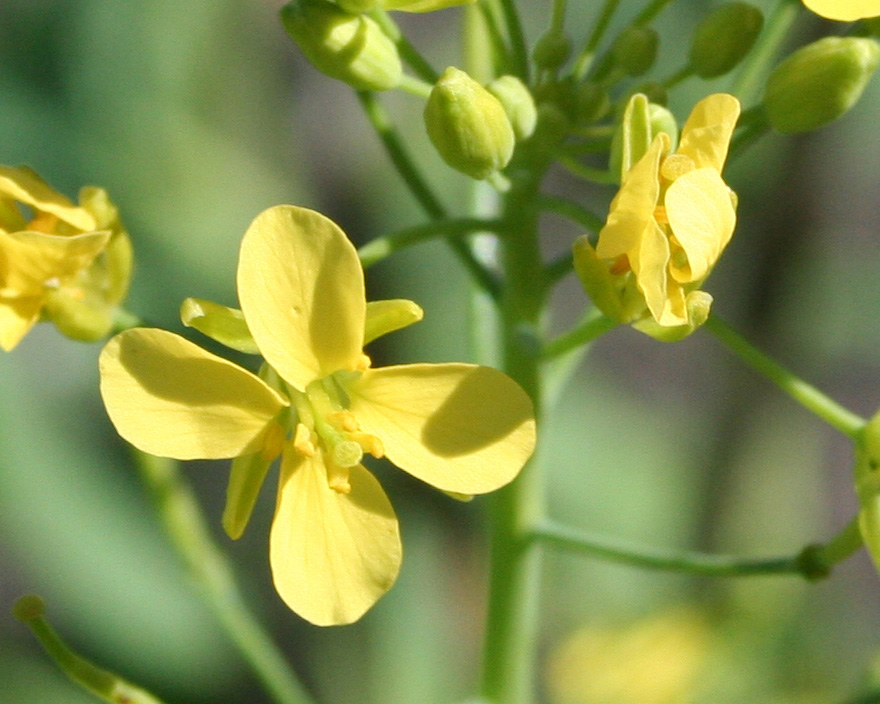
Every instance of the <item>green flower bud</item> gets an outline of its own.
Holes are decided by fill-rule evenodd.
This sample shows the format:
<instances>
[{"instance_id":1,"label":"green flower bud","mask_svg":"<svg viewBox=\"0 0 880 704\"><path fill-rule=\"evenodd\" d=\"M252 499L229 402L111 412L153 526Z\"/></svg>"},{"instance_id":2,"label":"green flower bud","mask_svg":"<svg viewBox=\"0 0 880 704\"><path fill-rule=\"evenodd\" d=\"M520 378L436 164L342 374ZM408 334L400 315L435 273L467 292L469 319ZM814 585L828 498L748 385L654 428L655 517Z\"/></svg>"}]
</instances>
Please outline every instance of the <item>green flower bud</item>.
<instances>
[{"instance_id":1,"label":"green flower bud","mask_svg":"<svg viewBox=\"0 0 880 704\"><path fill-rule=\"evenodd\" d=\"M849 37L826 37L798 50L781 63L768 78L764 99L767 118L773 128L784 133L797 133L817 129L844 115L858 100L880 61L880 46L873 39Z\"/></svg>"},{"instance_id":2,"label":"green flower bud","mask_svg":"<svg viewBox=\"0 0 880 704\"><path fill-rule=\"evenodd\" d=\"M510 75L505 75L494 80L487 86L487 90L498 99L504 108L518 141L526 139L533 134L537 120L537 109L531 93L524 83L517 77Z\"/></svg>"},{"instance_id":3,"label":"green flower bud","mask_svg":"<svg viewBox=\"0 0 880 704\"><path fill-rule=\"evenodd\" d=\"M453 67L448 67L432 90L425 108L424 115L428 134L436 149L447 164L475 179L483 179L507 165L512 156L515 143L515 135L504 108L498 99L464 72Z\"/></svg>"},{"instance_id":4,"label":"green flower bud","mask_svg":"<svg viewBox=\"0 0 880 704\"><path fill-rule=\"evenodd\" d=\"M649 102L648 111L650 128L651 140L658 134L662 132L667 134L670 138L670 152L676 149L679 132L677 122L673 114L666 107Z\"/></svg>"},{"instance_id":5,"label":"green flower bud","mask_svg":"<svg viewBox=\"0 0 880 704\"><path fill-rule=\"evenodd\" d=\"M374 21L367 16L345 12L338 6L325 0L295 0L282 7L281 17L284 27L313 65L328 76L343 81L357 90L388 90L398 85L402 76L402 65L395 45Z\"/></svg>"},{"instance_id":6,"label":"green flower bud","mask_svg":"<svg viewBox=\"0 0 880 704\"><path fill-rule=\"evenodd\" d=\"M571 53L571 41L567 34L561 31L549 30L538 39L533 49L532 56L534 63L539 69L550 70L556 70L566 63Z\"/></svg>"},{"instance_id":7,"label":"green flower bud","mask_svg":"<svg viewBox=\"0 0 880 704\"><path fill-rule=\"evenodd\" d=\"M616 66L630 76L640 76L647 72L653 65L656 58L658 45L658 33L650 28L633 26L626 29L617 36L611 48L611 55Z\"/></svg>"},{"instance_id":8,"label":"green flower bud","mask_svg":"<svg viewBox=\"0 0 880 704\"><path fill-rule=\"evenodd\" d=\"M760 10L744 2L732 2L720 6L706 16L698 26L695 32L690 50L690 65L696 74L702 78L711 78L723 75L733 69L746 55L751 49L763 26L763 16Z\"/></svg>"}]
</instances>

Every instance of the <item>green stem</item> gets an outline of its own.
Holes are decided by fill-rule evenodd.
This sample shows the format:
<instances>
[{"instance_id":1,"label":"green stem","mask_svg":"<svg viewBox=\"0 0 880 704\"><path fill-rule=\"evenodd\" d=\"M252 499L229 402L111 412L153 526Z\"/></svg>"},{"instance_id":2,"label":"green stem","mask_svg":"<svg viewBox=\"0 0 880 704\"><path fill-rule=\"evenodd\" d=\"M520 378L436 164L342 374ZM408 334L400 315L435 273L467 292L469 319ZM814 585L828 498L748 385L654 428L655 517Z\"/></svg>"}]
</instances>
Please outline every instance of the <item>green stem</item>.
<instances>
[{"instance_id":1,"label":"green stem","mask_svg":"<svg viewBox=\"0 0 880 704\"><path fill-rule=\"evenodd\" d=\"M516 481L492 495L489 611L487 616L481 693L486 700L495 704L525 704L533 700L535 647L540 583L541 546L526 538L542 518L544 510L544 491L540 456L535 456L524 468ZM542 395L538 359L528 345L522 344L524 331L538 331L543 307L543 267L538 242L538 185L542 169L534 168L524 180L516 179L504 199L504 218L507 223L506 235L501 240L503 269L505 286L501 311L503 331L503 367L533 399L536 418L540 419Z\"/></svg>"},{"instance_id":2,"label":"green stem","mask_svg":"<svg viewBox=\"0 0 880 704\"><path fill-rule=\"evenodd\" d=\"M528 51L523 30L518 12L514 0L500 0L501 9L507 31L511 51L510 55L511 63L510 72L519 77L524 83L529 84L529 72Z\"/></svg>"},{"instance_id":3,"label":"green stem","mask_svg":"<svg viewBox=\"0 0 880 704\"><path fill-rule=\"evenodd\" d=\"M161 700L145 690L132 684L113 673L98 667L72 650L67 645L58 635L44 616L45 606L41 598L33 595L27 595L18 600L13 609L15 617L30 628L47 653L63 672L74 682L99 698L112 704L162 704Z\"/></svg>"},{"instance_id":4,"label":"green stem","mask_svg":"<svg viewBox=\"0 0 880 704\"><path fill-rule=\"evenodd\" d=\"M380 9L376 9L369 14L379 25L383 31L396 45L401 59L414 70L420 78L428 83L433 84L438 80L439 75L430 64L415 48L408 40L388 13Z\"/></svg>"},{"instance_id":5,"label":"green stem","mask_svg":"<svg viewBox=\"0 0 880 704\"><path fill-rule=\"evenodd\" d=\"M774 60L792 25L802 9L799 3L788 0L777 0L775 7L771 10L757 41L741 66L732 87L731 92L739 98L742 103L747 104L753 101L762 91L769 67Z\"/></svg>"},{"instance_id":6,"label":"green stem","mask_svg":"<svg viewBox=\"0 0 880 704\"><path fill-rule=\"evenodd\" d=\"M756 371L764 375L778 387L796 401L836 429L855 440L865 424L865 420L842 406L832 399L787 370L767 355L757 349L742 336L716 315L712 314L703 327L710 332Z\"/></svg>"},{"instance_id":7,"label":"green stem","mask_svg":"<svg viewBox=\"0 0 880 704\"><path fill-rule=\"evenodd\" d=\"M570 173L575 176L589 182L605 185L610 185L615 183L615 177L610 171L588 166L580 162L576 159L564 153L558 155L558 163Z\"/></svg>"},{"instance_id":8,"label":"green stem","mask_svg":"<svg viewBox=\"0 0 880 704\"><path fill-rule=\"evenodd\" d=\"M651 22L670 4L675 0L652 0L639 14L632 23L635 26L645 26Z\"/></svg>"},{"instance_id":9,"label":"green stem","mask_svg":"<svg viewBox=\"0 0 880 704\"><path fill-rule=\"evenodd\" d=\"M357 250L362 266L366 269L382 261L394 253L412 245L441 237L455 237L480 232L498 232L502 225L501 221L479 218L462 218L451 220L442 220L404 229L372 240ZM492 288L497 290L497 282L492 281Z\"/></svg>"},{"instance_id":10,"label":"green stem","mask_svg":"<svg viewBox=\"0 0 880 704\"><path fill-rule=\"evenodd\" d=\"M580 225L590 232L597 233L605 224L604 219L579 204L566 199L548 195L540 195L537 206L544 211L552 212Z\"/></svg>"},{"instance_id":11,"label":"green stem","mask_svg":"<svg viewBox=\"0 0 880 704\"><path fill-rule=\"evenodd\" d=\"M576 348L589 343L616 327L618 323L612 319L595 311L592 312L576 327L545 344L541 354L542 360L548 360L562 355Z\"/></svg>"},{"instance_id":12,"label":"green stem","mask_svg":"<svg viewBox=\"0 0 880 704\"><path fill-rule=\"evenodd\" d=\"M142 478L152 495L165 530L177 550L184 560L218 620L272 697L279 704L311 704L313 700L292 672L281 653L247 607L236 585L229 565L209 534L202 512L192 492L179 474L179 465L176 461L157 457L135 450L135 459Z\"/></svg>"},{"instance_id":13,"label":"green stem","mask_svg":"<svg viewBox=\"0 0 880 704\"><path fill-rule=\"evenodd\" d=\"M592 32L584 48L574 64L573 74L577 80L581 80L586 76L591 64L596 50L603 37L621 0L605 0L601 13L593 28Z\"/></svg>"},{"instance_id":14,"label":"green stem","mask_svg":"<svg viewBox=\"0 0 880 704\"><path fill-rule=\"evenodd\" d=\"M676 551L652 549L636 546L626 541L585 533L546 519L532 532L531 539L559 548L607 560L649 569L678 571L711 576L737 577L776 574L801 574L802 570L799 555L758 559L745 559L733 556L708 554L686 551Z\"/></svg>"}]
</instances>

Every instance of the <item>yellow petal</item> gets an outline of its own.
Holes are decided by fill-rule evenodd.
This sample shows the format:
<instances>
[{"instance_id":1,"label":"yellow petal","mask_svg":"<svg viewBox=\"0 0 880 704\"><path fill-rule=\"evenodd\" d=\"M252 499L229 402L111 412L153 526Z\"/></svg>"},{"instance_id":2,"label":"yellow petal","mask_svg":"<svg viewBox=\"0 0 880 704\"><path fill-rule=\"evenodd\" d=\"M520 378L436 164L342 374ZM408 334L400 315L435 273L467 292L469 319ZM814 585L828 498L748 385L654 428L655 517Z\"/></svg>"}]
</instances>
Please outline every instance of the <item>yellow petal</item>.
<instances>
[{"instance_id":1,"label":"yellow petal","mask_svg":"<svg viewBox=\"0 0 880 704\"><path fill-rule=\"evenodd\" d=\"M321 453L308 457L288 448L283 456L275 516L270 535L270 560L274 582L279 595L292 610L308 621L321 626L346 624L356 621L393 585L400 567L402 552L397 519L387 497L376 479L361 465L350 469L351 493L344 494L330 488Z\"/></svg>"},{"instance_id":2,"label":"yellow petal","mask_svg":"<svg viewBox=\"0 0 880 704\"><path fill-rule=\"evenodd\" d=\"M12 350L38 321L44 298L40 296L5 300L0 299L0 347L6 351Z\"/></svg>"},{"instance_id":3,"label":"yellow petal","mask_svg":"<svg viewBox=\"0 0 880 704\"><path fill-rule=\"evenodd\" d=\"M287 404L280 396L258 377L178 336L162 330L139 328L121 333L110 340L100 355L101 393L109 415L119 434L136 447L151 454L182 459L211 458L229 458L260 451L271 422Z\"/></svg>"},{"instance_id":4,"label":"yellow petal","mask_svg":"<svg viewBox=\"0 0 880 704\"><path fill-rule=\"evenodd\" d=\"M499 488L513 479L531 455L535 445L535 426L533 406L528 396L512 379L495 369L467 364L418 364L371 369L347 385L351 398L351 408L362 431L380 437L389 460L414 476L442 490L463 494L480 494Z\"/></svg>"},{"instance_id":5,"label":"yellow petal","mask_svg":"<svg viewBox=\"0 0 880 704\"><path fill-rule=\"evenodd\" d=\"M276 206L265 211L253 221L242 241L237 282L242 311L262 356L287 381L302 391L312 381L339 370L356 370L361 361L366 302L362 269L353 246L339 227L323 215L307 209L291 206Z\"/></svg>"},{"instance_id":6,"label":"yellow petal","mask_svg":"<svg viewBox=\"0 0 880 704\"><path fill-rule=\"evenodd\" d=\"M703 168L683 175L670 186L665 197L666 214L672 231L687 257L687 262L680 265L674 257L671 272L675 279L682 283L701 281L707 276L730 239L735 228L736 216L730 197L730 191L715 169Z\"/></svg>"},{"instance_id":7,"label":"yellow petal","mask_svg":"<svg viewBox=\"0 0 880 704\"><path fill-rule=\"evenodd\" d=\"M843 21L853 21L865 18L880 16L880 0L804 0L805 6L815 13L828 19Z\"/></svg>"},{"instance_id":8,"label":"yellow petal","mask_svg":"<svg viewBox=\"0 0 880 704\"><path fill-rule=\"evenodd\" d=\"M97 226L94 217L85 209L73 205L69 199L56 192L35 173L28 168L14 168L0 165L0 194L30 206L36 210L51 214L82 231L94 230Z\"/></svg>"},{"instance_id":9,"label":"yellow petal","mask_svg":"<svg viewBox=\"0 0 880 704\"><path fill-rule=\"evenodd\" d=\"M666 306L667 298L667 268L670 256L670 247L666 233L653 219L640 239L640 246L630 253L630 264L635 275L638 288L642 293L653 317L659 321Z\"/></svg>"},{"instance_id":10,"label":"yellow petal","mask_svg":"<svg viewBox=\"0 0 880 704\"><path fill-rule=\"evenodd\" d=\"M0 280L6 296L12 293L22 296L41 295L45 282L55 279L62 281L87 268L99 253L106 247L111 233L105 231L93 232L70 236L55 235L29 231L22 231L9 234L0 232Z\"/></svg>"},{"instance_id":11,"label":"yellow petal","mask_svg":"<svg viewBox=\"0 0 880 704\"><path fill-rule=\"evenodd\" d=\"M725 162L731 137L740 112L740 105L738 100L730 94L719 93L708 96L695 105L682 130L677 153L690 157L698 168L712 168L720 172Z\"/></svg>"},{"instance_id":12,"label":"yellow petal","mask_svg":"<svg viewBox=\"0 0 880 704\"><path fill-rule=\"evenodd\" d=\"M623 254L628 254L637 247L640 235L651 223L660 192L659 173L660 160L669 147L669 136L662 132L654 140L648 150L627 174L621 187L611 204L607 221L600 232L596 250L598 256L602 259L614 259Z\"/></svg>"}]
</instances>

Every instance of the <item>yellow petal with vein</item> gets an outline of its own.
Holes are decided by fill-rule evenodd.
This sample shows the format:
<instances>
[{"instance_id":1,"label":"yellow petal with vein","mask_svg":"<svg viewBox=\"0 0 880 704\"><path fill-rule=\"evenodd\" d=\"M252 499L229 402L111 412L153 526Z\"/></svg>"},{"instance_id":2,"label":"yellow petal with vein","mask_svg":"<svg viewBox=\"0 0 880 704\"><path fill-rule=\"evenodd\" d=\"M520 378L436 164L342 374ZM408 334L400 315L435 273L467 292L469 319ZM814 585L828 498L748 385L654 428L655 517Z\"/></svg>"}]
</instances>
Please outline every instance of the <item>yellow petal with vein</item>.
<instances>
[{"instance_id":1,"label":"yellow petal with vein","mask_svg":"<svg viewBox=\"0 0 880 704\"><path fill-rule=\"evenodd\" d=\"M355 370L361 361L366 303L362 270L354 247L339 227L323 215L307 209L284 205L267 209L253 221L242 241L237 279L242 312L253 337L266 361L287 381L302 391L312 381L339 370Z\"/></svg>"},{"instance_id":2,"label":"yellow petal with vein","mask_svg":"<svg viewBox=\"0 0 880 704\"><path fill-rule=\"evenodd\" d=\"M725 162L731 137L740 113L740 103L733 95L720 93L708 96L696 104L682 129L680 142L676 153L686 155L693 160L697 168L713 168L720 173Z\"/></svg>"},{"instance_id":3,"label":"yellow petal with vein","mask_svg":"<svg viewBox=\"0 0 880 704\"><path fill-rule=\"evenodd\" d=\"M613 259L623 254L628 254L637 247L642 234L652 221L660 193L659 172L660 159L669 149L669 136L662 132L654 140L648 150L626 175L622 185L610 206L607 222L600 232L596 250L598 256L603 259Z\"/></svg>"},{"instance_id":4,"label":"yellow petal with vein","mask_svg":"<svg viewBox=\"0 0 880 704\"><path fill-rule=\"evenodd\" d=\"M286 403L274 390L250 372L208 352L179 336L162 330L138 328L118 334L108 342L100 356L101 393L110 418L120 435L136 447L151 454L182 459L230 458L259 451L268 428Z\"/></svg>"},{"instance_id":5,"label":"yellow petal with vein","mask_svg":"<svg viewBox=\"0 0 880 704\"><path fill-rule=\"evenodd\" d=\"M321 453L309 458L288 447L283 456L275 516L270 534L270 560L273 578L278 593L292 610L310 622L322 626L347 624L356 621L393 585L399 571L402 553L397 519L388 499L375 477L360 465L350 469L351 493L343 494L330 488Z\"/></svg>"},{"instance_id":6,"label":"yellow petal with vein","mask_svg":"<svg viewBox=\"0 0 880 704\"><path fill-rule=\"evenodd\" d=\"M38 321L43 303L43 297L37 296L4 300L0 299L0 348L6 351L12 350Z\"/></svg>"},{"instance_id":7,"label":"yellow petal with vein","mask_svg":"<svg viewBox=\"0 0 880 704\"><path fill-rule=\"evenodd\" d=\"M702 168L688 173L677 179L668 189L665 199L666 211L671 230L687 256L687 266L672 266L672 274L676 280L682 283L701 281L708 275L732 236L736 221L736 215L730 197L730 191L715 169Z\"/></svg>"},{"instance_id":8,"label":"yellow petal with vein","mask_svg":"<svg viewBox=\"0 0 880 704\"><path fill-rule=\"evenodd\" d=\"M494 490L510 482L533 453L536 437L533 405L526 393L509 377L495 369L467 364L416 364L367 370L360 378L346 385L351 397L351 409L363 431L381 438L388 459L412 475L442 490L463 494L479 494Z\"/></svg>"}]
</instances>

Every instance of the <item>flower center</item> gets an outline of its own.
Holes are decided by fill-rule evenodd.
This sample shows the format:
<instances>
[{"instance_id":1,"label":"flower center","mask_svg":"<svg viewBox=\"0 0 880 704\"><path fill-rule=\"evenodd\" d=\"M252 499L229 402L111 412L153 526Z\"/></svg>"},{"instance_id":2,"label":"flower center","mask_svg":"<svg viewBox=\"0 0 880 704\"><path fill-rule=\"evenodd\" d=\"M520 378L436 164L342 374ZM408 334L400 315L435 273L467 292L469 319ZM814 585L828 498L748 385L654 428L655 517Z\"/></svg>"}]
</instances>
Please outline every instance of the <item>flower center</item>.
<instances>
[{"instance_id":1,"label":"flower center","mask_svg":"<svg viewBox=\"0 0 880 704\"><path fill-rule=\"evenodd\" d=\"M297 412L297 423L294 433L293 446L297 452L310 457L321 451L326 468L329 487L341 493L349 493L351 489L349 478L351 468L360 465L365 453L380 459L384 454L384 448L380 439L373 435L362 432L356 418L346 407L345 391L337 380L331 376L311 383L304 393L291 390L291 397Z\"/></svg>"}]
</instances>

